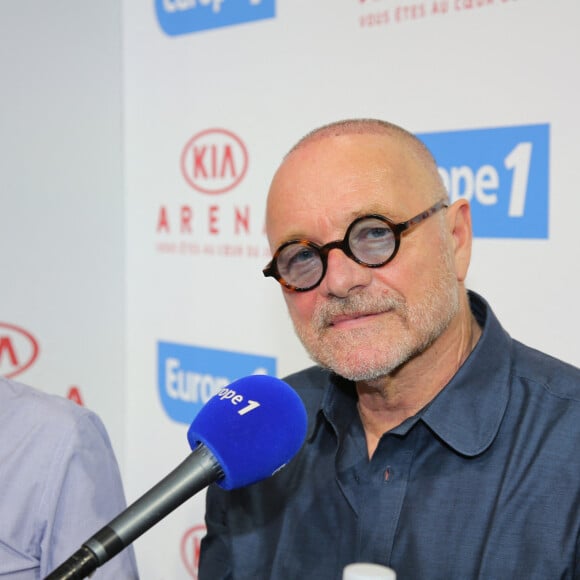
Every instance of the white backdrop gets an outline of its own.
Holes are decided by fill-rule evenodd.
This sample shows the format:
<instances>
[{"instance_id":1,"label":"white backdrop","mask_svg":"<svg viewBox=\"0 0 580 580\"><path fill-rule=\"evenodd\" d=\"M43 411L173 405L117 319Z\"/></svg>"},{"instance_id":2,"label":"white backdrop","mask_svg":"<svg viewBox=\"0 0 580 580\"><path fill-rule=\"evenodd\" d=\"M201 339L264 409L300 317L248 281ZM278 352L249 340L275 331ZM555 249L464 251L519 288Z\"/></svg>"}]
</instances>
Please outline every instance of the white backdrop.
<instances>
[{"instance_id":1,"label":"white backdrop","mask_svg":"<svg viewBox=\"0 0 580 580\"><path fill-rule=\"evenodd\" d=\"M122 465L124 464L127 385L125 377L126 346L125 299L125 195L123 186L121 41L120 8L115 0L105 0L98 3L79 3L68 0L0 2L0 375L14 375L14 379L57 394L78 393L85 404L103 416ZM24 372L19 372L32 356L32 338L38 346L38 356Z\"/></svg>"},{"instance_id":2,"label":"white backdrop","mask_svg":"<svg viewBox=\"0 0 580 580\"><path fill-rule=\"evenodd\" d=\"M192 2L124 0L121 12L110 1L91 6L62 0L50 8L36 0L0 7L3 83L0 241L4 249L0 321L34 333L42 347L34 364L15 378L63 394L78 383L84 402L102 414L121 458L129 500L136 498L186 457L186 428L210 390L224 381L265 369L281 376L310 364L293 334L277 284L262 277L261 269L269 258L263 230L264 195L280 158L295 141L312 128L344 117L381 117L446 144L435 152L453 168L468 164L454 148L472 152L474 169L494 165L502 182L485 190L488 196L497 190L499 203L488 207L474 199L476 226L492 232L476 238L468 286L484 294L514 337L580 366L580 353L574 335L580 321L573 305L579 292L577 221L580 210L577 136L580 132L580 41L576 29L580 7L574 0L460 0L438 1L380 0L221 0ZM135 543L143 580L196 578L195 561L203 523L203 497L200 493ZM527 202L540 201L530 222L531 210L516 219L503 209L521 165L505 165L509 153L523 143L532 143ZM31 5L40 13L35 26L24 17ZM0 371L9 372L8 358L0 343ZM0 334L24 346L25 340L0 327ZM523 127L544 127L530 142ZM491 146L482 145L481 136L491 134Z\"/></svg>"}]
</instances>

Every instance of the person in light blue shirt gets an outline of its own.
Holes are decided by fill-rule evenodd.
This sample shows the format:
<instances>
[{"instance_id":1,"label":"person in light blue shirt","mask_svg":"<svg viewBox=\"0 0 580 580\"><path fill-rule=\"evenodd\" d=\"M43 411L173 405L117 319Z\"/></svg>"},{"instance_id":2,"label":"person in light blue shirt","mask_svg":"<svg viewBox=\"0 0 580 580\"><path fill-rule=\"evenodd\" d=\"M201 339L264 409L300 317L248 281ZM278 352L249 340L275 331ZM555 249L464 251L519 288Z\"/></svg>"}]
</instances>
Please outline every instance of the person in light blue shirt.
<instances>
[{"instance_id":1,"label":"person in light blue shirt","mask_svg":"<svg viewBox=\"0 0 580 580\"><path fill-rule=\"evenodd\" d=\"M580 370L520 343L508 335L483 297L465 288L472 238L469 203L462 198L450 204L432 155L418 139L400 127L377 120L360 119L334 123L310 133L289 152L273 178L268 197L266 227L273 258L263 273L279 282L297 334L317 365L286 378L306 403L310 430L301 451L284 469L260 483L228 493L215 485L208 490L206 513L207 534L201 544L199 580L340 580L345 565L361 561L392 567L399 580L580 580Z\"/></svg>"},{"instance_id":2,"label":"person in light blue shirt","mask_svg":"<svg viewBox=\"0 0 580 580\"><path fill-rule=\"evenodd\" d=\"M125 500L117 463L107 434L101 421L93 412L61 397L47 394L16 382L0 377L0 580L37 580L43 578L69 557L89 538L125 508ZM92 579L137 580L138 574L133 549L129 548L98 569Z\"/></svg>"}]
</instances>

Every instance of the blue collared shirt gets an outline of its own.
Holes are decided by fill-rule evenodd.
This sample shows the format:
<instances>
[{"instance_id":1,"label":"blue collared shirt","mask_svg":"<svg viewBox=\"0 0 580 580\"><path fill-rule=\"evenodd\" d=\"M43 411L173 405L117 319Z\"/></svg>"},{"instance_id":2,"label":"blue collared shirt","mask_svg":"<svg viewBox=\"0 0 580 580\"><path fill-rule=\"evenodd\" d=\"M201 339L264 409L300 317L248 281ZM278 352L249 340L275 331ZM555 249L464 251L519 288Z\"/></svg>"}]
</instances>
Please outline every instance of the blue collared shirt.
<instances>
[{"instance_id":1,"label":"blue collared shirt","mask_svg":"<svg viewBox=\"0 0 580 580\"><path fill-rule=\"evenodd\" d=\"M79 549L81 545L125 508L125 501L119 470L107 432L100 418L89 410L63 398L47 394L0 377L0 580L38 580L46 576ZM129 547L97 570L92 580L138 580L138 574L133 549Z\"/></svg>"},{"instance_id":2,"label":"blue collared shirt","mask_svg":"<svg viewBox=\"0 0 580 580\"><path fill-rule=\"evenodd\" d=\"M208 534L202 543L199 580L251 579L294 580L340 580L344 566L353 562L372 562L393 567L399 580L498 580L529 579L548 580L580 578L580 370L510 339L484 300L471 292L471 307L483 331L477 346L447 386L422 411L384 435L369 461L363 429L357 412L355 386L316 366L286 378L305 401L310 421L308 441L289 465L275 476L247 488L227 492L214 485L208 490L206 518Z\"/></svg>"}]
</instances>

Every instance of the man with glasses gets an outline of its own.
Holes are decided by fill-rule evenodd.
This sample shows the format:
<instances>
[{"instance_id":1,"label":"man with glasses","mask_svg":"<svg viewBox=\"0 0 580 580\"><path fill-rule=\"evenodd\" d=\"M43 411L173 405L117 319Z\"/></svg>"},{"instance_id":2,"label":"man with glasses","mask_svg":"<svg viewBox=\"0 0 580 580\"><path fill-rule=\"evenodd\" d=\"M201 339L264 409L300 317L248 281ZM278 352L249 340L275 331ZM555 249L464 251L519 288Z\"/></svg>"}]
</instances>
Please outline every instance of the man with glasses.
<instances>
[{"instance_id":1,"label":"man with glasses","mask_svg":"<svg viewBox=\"0 0 580 580\"><path fill-rule=\"evenodd\" d=\"M214 486L208 490L206 518L208 533L202 544L199 579L340 579L343 568L351 562L372 562L392 567L400 580L451 579L580 578L580 370L519 344L508 336L483 298L465 288L472 238L469 204L463 198L450 205L433 157L419 140L398 126L376 120L339 121L308 134L288 153L272 180L267 203L267 232L273 256L263 273L279 282L298 336L317 365L286 378L306 404L310 423L306 444L285 469L261 483L231 493Z\"/></svg>"}]
</instances>

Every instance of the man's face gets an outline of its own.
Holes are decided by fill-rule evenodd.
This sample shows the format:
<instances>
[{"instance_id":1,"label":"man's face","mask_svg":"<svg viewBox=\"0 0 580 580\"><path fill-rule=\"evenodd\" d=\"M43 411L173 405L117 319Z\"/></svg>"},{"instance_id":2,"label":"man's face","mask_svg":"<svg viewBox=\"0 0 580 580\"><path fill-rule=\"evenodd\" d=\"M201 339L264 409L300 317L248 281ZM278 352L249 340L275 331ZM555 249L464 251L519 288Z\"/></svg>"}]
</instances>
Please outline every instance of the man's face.
<instances>
[{"instance_id":1,"label":"man's face","mask_svg":"<svg viewBox=\"0 0 580 580\"><path fill-rule=\"evenodd\" d=\"M447 328L458 311L459 290L454 261L451 237L447 230L444 210L403 234L398 255L382 268L367 268L352 261L341 250L331 250L326 275L318 288L305 292L292 292L285 289L284 294L297 334L314 361L352 380L372 380L389 374L430 346ZM274 177L268 201L267 229L272 251L289 239L302 238L320 244L343 238L347 228L355 217L373 213L382 214L396 222L404 221L425 210L444 195L436 196L441 186L410 151L394 141L378 135L344 135L339 137L328 137L305 144L290 155Z\"/></svg>"}]
</instances>

